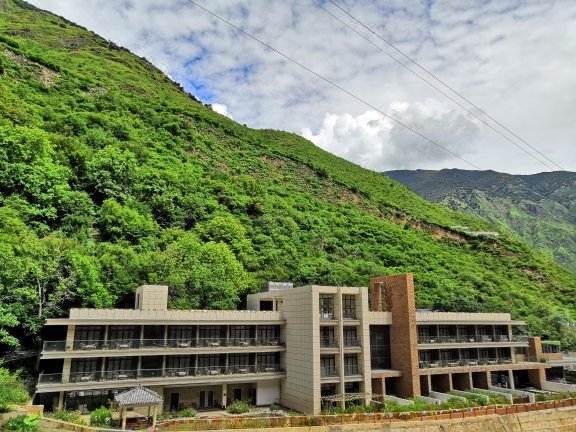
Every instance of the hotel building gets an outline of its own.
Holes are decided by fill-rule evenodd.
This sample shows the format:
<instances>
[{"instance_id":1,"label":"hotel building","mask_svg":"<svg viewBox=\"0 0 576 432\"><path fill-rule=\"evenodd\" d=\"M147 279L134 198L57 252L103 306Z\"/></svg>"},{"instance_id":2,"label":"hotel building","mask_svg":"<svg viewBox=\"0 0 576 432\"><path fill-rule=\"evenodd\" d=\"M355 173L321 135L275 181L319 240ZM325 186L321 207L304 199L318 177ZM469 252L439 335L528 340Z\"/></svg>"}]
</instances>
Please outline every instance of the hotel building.
<instances>
[{"instance_id":1,"label":"hotel building","mask_svg":"<svg viewBox=\"0 0 576 432\"><path fill-rule=\"evenodd\" d=\"M269 283L262 292L247 296L247 310L168 310L168 286L147 285L137 289L135 309L71 309L68 318L49 319L44 330L46 336L39 363L40 373L36 391L36 402L45 404L46 409L76 408L91 410L112 400L115 393L140 385L150 389L164 397L164 409L223 407L239 398L258 406L276 403L304 413L317 414L322 410L322 401L331 396L345 400L353 398L366 403L385 394L405 398L440 392L497 386L511 388L540 387L548 368L539 338L522 335L524 322L512 320L508 313L465 313L416 311L412 274L373 278L369 287L293 286L286 283Z\"/></svg>"}]
</instances>

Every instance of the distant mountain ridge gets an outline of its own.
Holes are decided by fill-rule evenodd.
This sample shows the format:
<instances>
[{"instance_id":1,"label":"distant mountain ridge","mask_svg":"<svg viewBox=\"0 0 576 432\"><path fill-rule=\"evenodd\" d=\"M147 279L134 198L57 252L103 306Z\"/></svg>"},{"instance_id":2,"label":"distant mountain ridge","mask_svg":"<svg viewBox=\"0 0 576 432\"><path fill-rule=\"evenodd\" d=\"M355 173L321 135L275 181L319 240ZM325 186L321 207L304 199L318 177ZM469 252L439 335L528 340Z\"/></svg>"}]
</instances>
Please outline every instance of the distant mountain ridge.
<instances>
[{"instance_id":1,"label":"distant mountain ridge","mask_svg":"<svg viewBox=\"0 0 576 432\"><path fill-rule=\"evenodd\" d=\"M548 172L531 175L514 175L492 171L471 171L455 169L445 169L440 171L424 170L399 170L384 172L386 176L403 184L424 198L447 206L453 209L477 216L502 229L508 230L554 259L555 261L576 273L576 172Z\"/></svg>"}]
</instances>

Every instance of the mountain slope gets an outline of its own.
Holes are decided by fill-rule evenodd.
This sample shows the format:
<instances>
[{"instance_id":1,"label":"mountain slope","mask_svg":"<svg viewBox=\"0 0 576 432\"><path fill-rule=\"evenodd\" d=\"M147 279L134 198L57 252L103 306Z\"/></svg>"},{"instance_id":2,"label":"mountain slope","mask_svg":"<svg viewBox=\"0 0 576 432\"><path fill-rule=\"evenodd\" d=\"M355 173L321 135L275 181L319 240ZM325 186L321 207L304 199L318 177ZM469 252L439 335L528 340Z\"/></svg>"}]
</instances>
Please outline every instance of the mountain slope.
<instances>
[{"instance_id":1,"label":"mountain slope","mask_svg":"<svg viewBox=\"0 0 576 432\"><path fill-rule=\"evenodd\" d=\"M488 171L469 171L452 169L452 170L431 171L419 170L415 171L403 170L385 172L386 176L402 183L421 196L432 201L481 218L502 229L515 233L522 239L559 263L576 273L576 173L568 172L553 172L530 175L512 175Z\"/></svg>"},{"instance_id":2,"label":"mountain slope","mask_svg":"<svg viewBox=\"0 0 576 432\"><path fill-rule=\"evenodd\" d=\"M447 310L511 311L515 317L526 319L533 330L561 337L562 328L554 325L576 315L575 277L513 238L475 238L449 228L461 224L480 230L490 228L485 222L430 203L394 181L333 156L292 133L252 130L206 108L145 60L69 22L15 0L0 1L0 223L0 339L6 344L27 343L38 334L43 318L63 315L72 306L102 307L131 305L134 289L141 283L168 283L171 307L184 308L234 307L248 291L257 291L266 280L290 280L297 284L366 285L369 276L409 271L415 274L418 306Z\"/></svg>"}]
</instances>

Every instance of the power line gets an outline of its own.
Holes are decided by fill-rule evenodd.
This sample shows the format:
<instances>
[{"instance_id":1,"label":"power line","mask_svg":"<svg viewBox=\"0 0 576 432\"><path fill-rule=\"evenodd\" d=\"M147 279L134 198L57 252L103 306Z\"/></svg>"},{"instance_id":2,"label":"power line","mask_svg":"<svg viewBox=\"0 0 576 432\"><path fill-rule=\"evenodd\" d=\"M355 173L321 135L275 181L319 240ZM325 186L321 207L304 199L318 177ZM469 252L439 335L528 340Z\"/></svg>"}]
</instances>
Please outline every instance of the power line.
<instances>
[{"instance_id":1,"label":"power line","mask_svg":"<svg viewBox=\"0 0 576 432\"><path fill-rule=\"evenodd\" d=\"M563 171L567 171L562 167L523 139L507 127L484 111L459 92L436 76L430 71L387 40L339 5L334 0L327 0L333 5L344 13L354 21L370 32L397 52L410 62L414 64L420 69L440 83L469 104L507 132L557 167ZM488 126L493 130L530 156L551 169L549 165L536 157L520 146L470 110L466 108L411 69L376 45L381 51L397 62L437 90ZM366 37L341 20L315 1L310 0L323 10L334 17L370 42Z\"/></svg>"},{"instance_id":2,"label":"power line","mask_svg":"<svg viewBox=\"0 0 576 432\"><path fill-rule=\"evenodd\" d=\"M453 152L440 144L436 141L426 136L420 132L381 110L353 93L294 59L242 29L193 0L187 0L192 4L201 9L215 18L223 22L237 31L259 43L269 49L312 74L353 98L400 125L429 142L476 169L481 171L481 168Z\"/></svg>"}]
</instances>

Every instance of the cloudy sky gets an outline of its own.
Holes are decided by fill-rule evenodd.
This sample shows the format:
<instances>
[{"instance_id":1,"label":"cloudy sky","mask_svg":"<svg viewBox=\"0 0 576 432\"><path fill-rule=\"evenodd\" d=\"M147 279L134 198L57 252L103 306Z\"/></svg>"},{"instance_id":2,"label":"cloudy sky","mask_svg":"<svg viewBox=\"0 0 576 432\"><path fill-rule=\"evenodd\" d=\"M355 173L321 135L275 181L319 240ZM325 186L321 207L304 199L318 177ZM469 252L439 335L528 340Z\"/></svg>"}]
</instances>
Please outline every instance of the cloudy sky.
<instances>
[{"instance_id":1,"label":"cloudy sky","mask_svg":"<svg viewBox=\"0 0 576 432\"><path fill-rule=\"evenodd\" d=\"M576 1L572 0L261 0L193 0L274 49L267 48L194 4L191 0L27 0L37 6L53 12L86 27L148 59L204 102L212 104L216 110L250 127L278 129L297 132L327 150L373 170L462 168L467 169L487 169L518 174L557 170L576 171ZM490 117L497 120L522 140L499 127ZM425 70L410 62L402 53L418 62ZM451 87L468 100L451 92Z\"/></svg>"}]
</instances>

